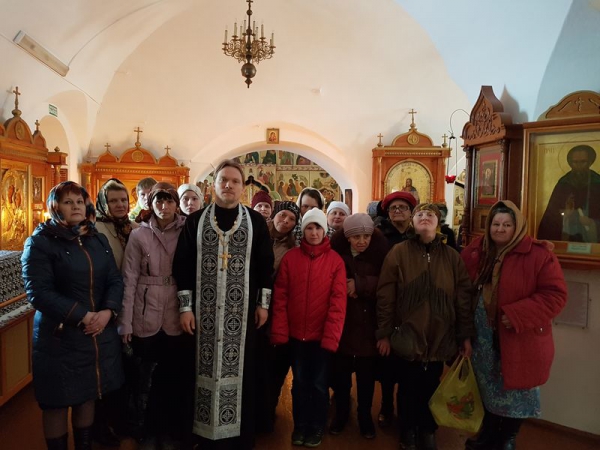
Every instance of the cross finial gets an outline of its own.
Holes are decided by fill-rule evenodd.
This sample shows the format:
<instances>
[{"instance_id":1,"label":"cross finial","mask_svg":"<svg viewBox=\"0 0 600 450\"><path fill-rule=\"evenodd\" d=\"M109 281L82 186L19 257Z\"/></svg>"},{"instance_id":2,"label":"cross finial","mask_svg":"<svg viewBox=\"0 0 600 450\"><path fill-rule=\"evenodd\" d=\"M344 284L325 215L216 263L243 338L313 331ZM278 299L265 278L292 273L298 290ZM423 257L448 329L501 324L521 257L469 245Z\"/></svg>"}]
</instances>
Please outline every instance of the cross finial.
<instances>
[{"instance_id":1,"label":"cross finial","mask_svg":"<svg viewBox=\"0 0 600 450\"><path fill-rule=\"evenodd\" d=\"M447 141L448 136L445 132L443 136L442 135L443 141L442 147L445 148L448 146Z\"/></svg>"},{"instance_id":2,"label":"cross finial","mask_svg":"<svg viewBox=\"0 0 600 450\"><path fill-rule=\"evenodd\" d=\"M19 89L17 85L15 89L15 90L11 91L16 95L15 100L15 109L18 109L18 96L22 94L19 91Z\"/></svg>"},{"instance_id":3,"label":"cross finial","mask_svg":"<svg viewBox=\"0 0 600 450\"><path fill-rule=\"evenodd\" d=\"M136 143L136 147L140 146L137 144L141 144L139 140L139 134L143 132L138 126L137 128L133 130L133 131L137 133Z\"/></svg>"},{"instance_id":4,"label":"cross finial","mask_svg":"<svg viewBox=\"0 0 600 450\"><path fill-rule=\"evenodd\" d=\"M167 145L164 149L166 150L166 154L169 155L169 152L171 148Z\"/></svg>"},{"instance_id":5,"label":"cross finial","mask_svg":"<svg viewBox=\"0 0 600 450\"><path fill-rule=\"evenodd\" d=\"M39 131L39 127L40 123L38 119L37 118L35 122L36 128L36 132Z\"/></svg>"},{"instance_id":6,"label":"cross finial","mask_svg":"<svg viewBox=\"0 0 600 450\"><path fill-rule=\"evenodd\" d=\"M379 141L377 145L378 147L382 147L383 146L382 142L382 138L383 136L380 132L377 136L379 139Z\"/></svg>"},{"instance_id":7,"label":"cross finial","mask_svg":"<svg viewBox=\"0 0 600 450\"><path fill-rule=\"evenodd\" d=\"M409 115L410 113L412 117L411 120L411 128L414 128L415 124L414 119L414 115L418 112L413 110L415 109L411 108L410 112L409 110Z\"/></svg>"},{"instance_id":8,"label":"cross finial","mask_svg":"<svg viewBox=\"0 0 600 450\"><path fill-rule=\"evenodd\" d=\"M110 153L109 147L110 149L111 145L107 142L104 146L106 148L106 152L109 153Z\"/></svg>"},{"instance_id":9,"label":"cross finial","mask_svg":"<svg viewBox=\"0 0 600 450\"><path fill-rule=\"evenodd\" d=\"M19 109L19 103L18 96L22 94L19 91L18 86L16 86L15 90L14 90L11 92L15 94L15 108L12 112L15 117L18 116L20 116L21 112Z\"/></svg>"}]
</instances>

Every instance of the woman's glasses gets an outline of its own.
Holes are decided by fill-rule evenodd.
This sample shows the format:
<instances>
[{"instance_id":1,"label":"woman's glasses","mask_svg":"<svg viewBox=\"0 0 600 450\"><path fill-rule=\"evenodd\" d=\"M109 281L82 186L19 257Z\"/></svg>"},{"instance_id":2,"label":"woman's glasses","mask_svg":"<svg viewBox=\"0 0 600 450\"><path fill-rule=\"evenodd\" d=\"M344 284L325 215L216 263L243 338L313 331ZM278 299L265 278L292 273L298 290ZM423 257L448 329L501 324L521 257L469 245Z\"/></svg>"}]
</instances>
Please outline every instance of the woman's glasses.
<instances>
[{"instance_id":1,"label":"woman's glasses","mask_svg":"<svg viewBox=\"0 0 600 450\"><path fill-rule=\"evenodd\" d=\"M394 205L389 207L389 211L396 212L404 212L408 210L409 210L409 206L403 205Z\"/></svg>"}]
</instances>

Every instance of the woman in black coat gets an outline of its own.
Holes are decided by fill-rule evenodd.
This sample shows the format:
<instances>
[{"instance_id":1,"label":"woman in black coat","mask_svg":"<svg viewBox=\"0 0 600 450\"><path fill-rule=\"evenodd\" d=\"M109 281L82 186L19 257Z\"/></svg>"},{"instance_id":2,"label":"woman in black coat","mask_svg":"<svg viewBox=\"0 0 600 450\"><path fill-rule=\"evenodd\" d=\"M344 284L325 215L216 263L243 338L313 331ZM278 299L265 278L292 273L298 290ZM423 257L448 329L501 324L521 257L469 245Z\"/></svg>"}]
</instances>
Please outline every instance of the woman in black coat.
<instances>
[{"instance_id":1,"label":"woman in black coat","mask_svg":"<svg viewBox=\"0 0 600 450\"><path fill-rule=\"evenodd\" d=\"M358 423L361 434L368 439L375 438L375 430L371 415L376 373L375 369L379 354L375 332L377 328L376 309L376 294L379 276L384 259L389 249L388 241L380 230L374 228L373 222L368 214L358 213L348 217L343 224L343 229L336 232L331 239L331 246L342 258L345 264L347 276L348 292L345 322L338 350L333 356L332 385L335 395L336 413L329 430L331 434L338 434L342 432L348 420L350 409L350 394L352 383L352 372L356 373Z\"/></svg>"},{"instance_id":2,"label":"woman in black coat","mask_svg":"<svg viewBox=\"0 0 600 450\"><path fill-rule=\"evenodd\" d=\"M90 433L94 417L94 401L104 394L120 387L123 381L120 340L113 319L122 307L123 283L106 237L96 232L94 208L86 191L76 183L68 181L55 186L50 193L46 204L52 218L39 225L26 242L22 258L24 282L28 299L36 309L33 334L33 381L36 399L43 411L42 420L48 449L67 449L67 426L68 408L72 407L72 422L76 450L91 449Z\"/></svg>"}]
</instances>

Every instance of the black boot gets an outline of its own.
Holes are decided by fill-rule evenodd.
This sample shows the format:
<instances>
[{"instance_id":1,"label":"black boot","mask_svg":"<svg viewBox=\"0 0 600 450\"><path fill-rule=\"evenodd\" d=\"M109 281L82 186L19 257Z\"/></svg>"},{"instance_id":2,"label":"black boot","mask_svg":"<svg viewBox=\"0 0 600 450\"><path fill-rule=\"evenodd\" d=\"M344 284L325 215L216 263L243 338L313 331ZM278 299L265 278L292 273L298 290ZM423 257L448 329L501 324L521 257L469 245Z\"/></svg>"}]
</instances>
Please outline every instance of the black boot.
<instances>
[{"instance_id":1,"label":"black boot","mask_svg":"<svg viewBox=\"0 0 600 450\"><path fill-rule=\"evenodd\" d=\"M92 439L103 446L112 447L120 447L120 440L118 437L110 427L108 421L107 403L106 398L96 400L95 405L95 412L92 433Z\"/></svg>"},{"instance_id":2,"label":"black boot","mask_svg":"<svg viewBox=\"0 0 600 450\"><path fill-rule=\"evenodd\" d=\"M349 395L340 395L339 392L336 395L335 408L336 412L329 429L329 432L334 435L338 435L342 432L346 425L349 417L350 407L350 400Z\"/></svg>"},{"instance_id":3,"label":"black boot","mask_svg":"<svg viewBox=\"0 0 600 450\"><path fill-rule=\"evenodd\" d=\"M477 436L467 439L465 446L465 450L493 450L499 440L500 427L503 419L502 417L491 413L489 411L485 411L485 413L481 429Z\"/></svg>"},{"instance_id":4,"label":"black boot","mask_svg":"<svg viewBox=\"0 0 600 450\"><path fill-rule=\"evenodd\" d=\"M73 434L74 438L75 450L92 450L92 427L77 428L73 427Z\"/></svg>"},{"instance_id":5,"label":"black boot","mask_svg":"<svg viewBox=\"0 0 600 450\"><path fill-rule=\"evenodd\" d=\"M138 367L138 377L134 395L134 408L132 416L131 431L130 435L140 443L146 435L146 418L152 385L152 377L157 364L153 362L142 361ZM154 432L157 430L151 430Z\"/></svg>"},{"instance_id":6,"label":"black boot","mask_svg":"<svg viewBox=\"0 0 600 450\"><path fill-rule=\"evenodd\" d=\"M108 425L107 423L100 423L97 421L95 421L93 427L93 440L103 446L110 447L120 447L120 439Z\"/></svg>"},{"instance_id":7,"label":"black boot","mask_svg":"<svg viewBox=\"0 0 600 450\"><path fill-rule=\"evenodd\" d=\"M50 450L68 450L68 434L64 434L63 436L57 438L47 439L46 440L47 449Z\"/></svg>"},{"instance_id":8,"label":"black boot","mask_svg":"<svg viewBox=\"0 0 600 450\"><path fill-rule=\"evenodd\" d=\"M420 431L419 433L420 447L418 447L422 450L437 450L436 440L434 432L424 432Z\"/></svg>"},{"instance_id":9,"label":"black boot","mask_svg":"<svg viewBox=\"0 0 600 450\"><path fill-rule=\"evenodd\" d=\"M416 441L416 430L412 429L407 429L409 430L404 430L400 432L400 441L399 450L417 450Z\"/></svg>"},{"instance_id":10,"label":"black boot","mask_svg":"<svg viewBox=\"0 0 600 450\"><path fill-rule=\"evenodd\" d=\"M375 438L376 434L375 427L371 416L370 411L366 412L358 412L358 420L360 432L363 437L367 439L371 439Z\"/></svg>"},{"instance_id":11,"label":"black boot","mask_svg":"<svg viewBox=\"0 0 600 450\"><path fill-rule=\"evenodd\" d=\"M503 417L500 432L500 442L497 450L516 450L516 438L520 428L523 421L522 419Z\"/></svg>"}]
</instances>

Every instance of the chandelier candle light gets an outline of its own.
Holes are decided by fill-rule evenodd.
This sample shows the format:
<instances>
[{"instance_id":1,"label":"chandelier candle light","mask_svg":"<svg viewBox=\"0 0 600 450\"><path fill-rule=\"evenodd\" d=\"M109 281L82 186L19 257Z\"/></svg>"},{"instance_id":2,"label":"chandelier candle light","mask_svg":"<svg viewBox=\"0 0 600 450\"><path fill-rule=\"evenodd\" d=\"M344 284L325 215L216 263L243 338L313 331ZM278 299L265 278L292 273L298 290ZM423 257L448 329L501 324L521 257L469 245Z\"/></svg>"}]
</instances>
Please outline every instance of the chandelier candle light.
<instances>
[{"instance_id":1,"label":"chandelier candle light","mask_svg":"<svg viewBox=\"0 0 600 450\"><path fill-rule=\"evenodd\" d=\"M251 6L253 0L246 0L248 4L248 8L247 13L248 19L244 21L239 30L240 34L238 37L237 21L234 25L232 39L228 42L227 36L228 32L225 28L225 36L223 44L223 51L225 55L230 56L238 60L238 62L245 62L242 67L241 72L246 79L248 89L256 72L256 68L253 63L257 64L263 60L272 58L275 49L274 42L274 33L271 34L270 43L264 36L264 24L260 28L260 38L258 38L258 28L255 21L251 20L252 13Z\"/></svg>"}]
</instances>

